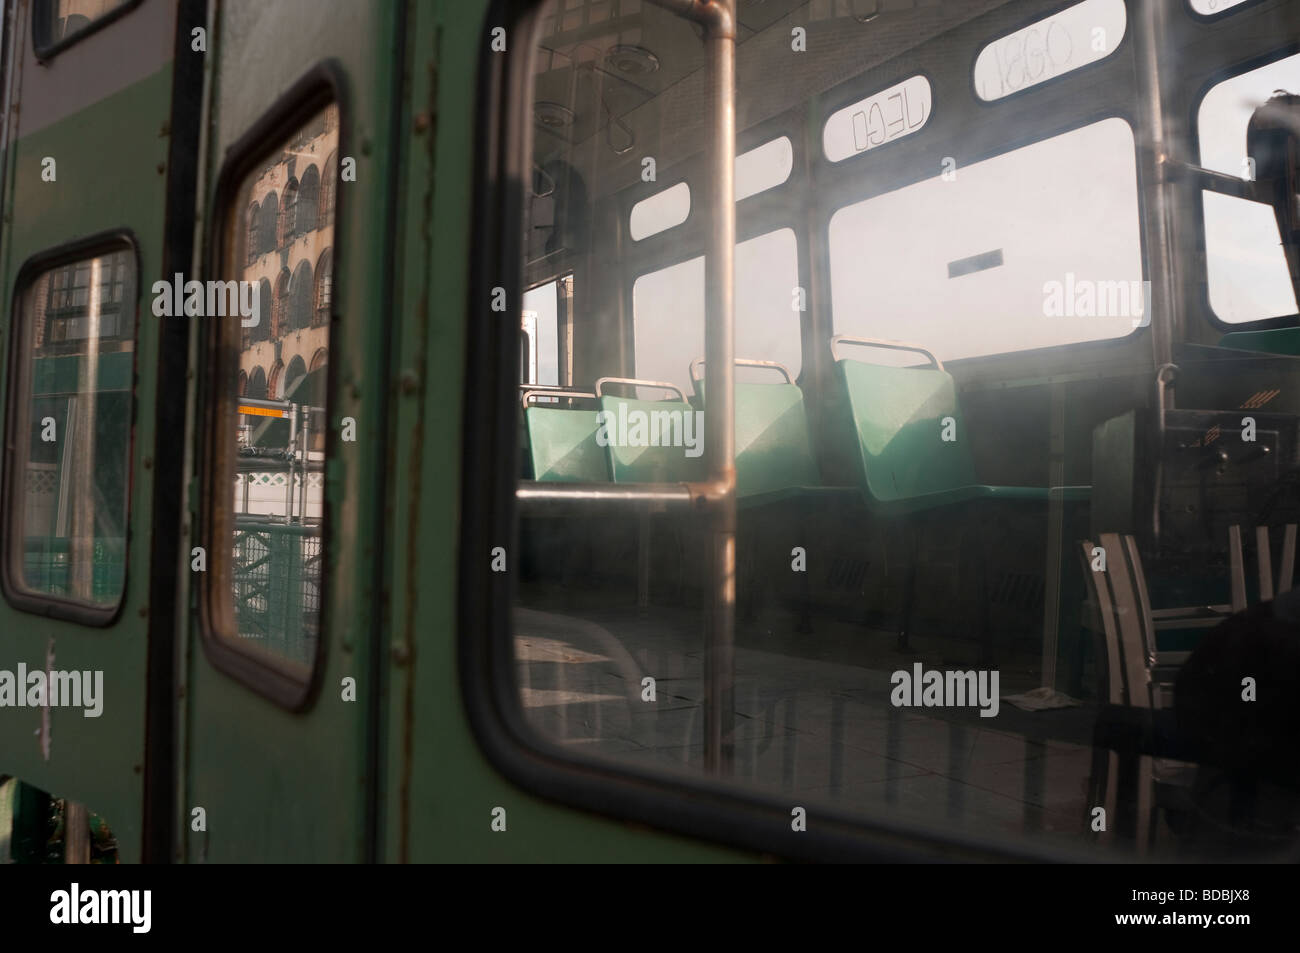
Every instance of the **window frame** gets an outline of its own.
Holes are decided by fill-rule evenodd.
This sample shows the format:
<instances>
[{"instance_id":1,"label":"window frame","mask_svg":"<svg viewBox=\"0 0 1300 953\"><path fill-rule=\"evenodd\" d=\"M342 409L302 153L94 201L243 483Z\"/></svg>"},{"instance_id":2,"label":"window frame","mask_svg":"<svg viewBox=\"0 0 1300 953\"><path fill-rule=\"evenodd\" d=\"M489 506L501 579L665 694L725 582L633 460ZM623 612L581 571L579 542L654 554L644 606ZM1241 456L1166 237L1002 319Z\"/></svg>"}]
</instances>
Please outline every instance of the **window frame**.
<instances>
[{"instance_id":1,"label":"window frame","mask_svg":"<svg viewBox=\"0 0 1300 953\"><path fill-rule=\"evenodd\" d=\"M229 495L226 484L216 480L228 449L218 446L219 422L224 400L214 396L214 386L222 386L209 360L202 360L198 386L199 468L199 496L191 543L209 548L212 564L196 588L199 641L210 664L228 677L284 709L298 714L312 707L324 678L326 647L332 633L328 599L331 587L325 568L335 539L326 484L321 537L322 573L318 591L319 631L311 661L305 673L297 672L298 666L269 652L254 652L239 648L239 638L219 631L214 587L230 581L217 569L231 560L224 541L216 545L218 500ZM331 104L339 111L337 153L348 155L350 106L345 77L336 60L321 60L291 85L227 150L216 180L202 258L203 277L224 279L226 269L235 270L237 240L227 248L227 232L238 213L233 202L246 178L284 141L285 130L296 131ZM199 347L205 358L222 346L218 322L210 322L200 334ZM338 275L340 217L337 210L333 225L331 279ZM333 345L337 295L331 295L327 348ZM326 432L326 461L337 451L335 433L331 427ZM326 376L327 405L336 392L332 366Z\"/></svg>"},{"instance_id":2,"label":"window frame","mask_svg":"<svg viewBox=\"0 0 1300 953\"><path fill-rule=\"evenodd\" d=\"M124 251L132 256L135 286L134 311L129 320L132 343L132 382L130 404L132 421L138 411L135 381L139 371L139 328L140 300L143 293L140 248L134 233L128 228L115 228L41 251L25 260L16 275L10 305L10 337L6 367L4 439L5 453L0 475L0 540L9 540L14 529L17 484L14 471L18 456L8 451L17 438L20 395L16 392L25 355L19 352L26 330L21 300L35 279L45 272L103 254ZM130 545L132 534L131 490L134 486L136 429L133 425L127 447L125 537L122 590L113 604L102 606L30 591L16 579L7 544L0 552L0 588L7 603L17 610L87 626L103 628L114 624L124 607L131 576ZM20 401L25 408L31 395Z\"/></svg>"},{"instance_id":3,"label":"window frame","mask_svg":"<svg viewBox=\"0 0 1300 953\"><path fill-rule=\"evenodd\" d=\"M36 60L40 63L46 63L60 53L111 24L139 7L144 0L128 0L96 19L92 20L88 26L72 34L51 43L45 43L38 33L38 24L46 19L37 15L58 0L33 0L32 5L30 36Z\"/></svg>"},{"instance_id":4,"label":"window frame","mask_svg":"<svg viewBox=\"0 0 1300 953\"><path fill-rule=\"evenodd\" d=\"M518 405L518 327L491 312L492 288L505 287L507 301L521 303L524 284L524 187L531 174L532 114L531 85L541 5L537 0L492 0L480 28L475 119L469 291L465 315L466 350L461 433L476 436L461 443L461 510L457 588L457 656L463 703L473 735L487 760L508 779L536 795L600 814L739 848L807 860L905 861L1078 860L1080 854L1052 845L1009 844L855 815L839 807L818 807L816 824L795 835L790 823L791 798L701 776L674 776L575 752L537 734L527 723L515 681L511 613L517 596L513 573L491 572L491 548L518 543L515 497L519 474ZM491 29L504 25L516 43L514 56L504 57L490 53Z\"/></svg>"}]
</instances>

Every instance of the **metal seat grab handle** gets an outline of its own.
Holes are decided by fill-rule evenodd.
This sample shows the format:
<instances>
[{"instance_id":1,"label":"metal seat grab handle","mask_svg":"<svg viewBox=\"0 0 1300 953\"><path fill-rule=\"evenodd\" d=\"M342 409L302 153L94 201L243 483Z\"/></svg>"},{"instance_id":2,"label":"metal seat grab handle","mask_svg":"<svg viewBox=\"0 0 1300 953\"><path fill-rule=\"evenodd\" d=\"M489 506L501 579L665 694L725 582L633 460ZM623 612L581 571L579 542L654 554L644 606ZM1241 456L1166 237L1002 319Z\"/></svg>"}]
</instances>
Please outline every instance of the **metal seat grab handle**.
<instances>
[{"instance_id":1,"label":"metal seat grab handle","mask_svg":"<svg viewBox=\"0 0 1300 953\"><path fill-rule=\"evenodd\" d=\"M541 396L567 399L572 398L595 398L597 394L587 391L545 387L547 388L531 388L523 391L521 395L521 402L524 407L528 406L530 399Z\"/></svg>"},{"instance_id":2,"label":"metal seat grab handle","mask_svg":"<svg viewBox=\"0 0 1300 953\"><path fill-rule=\"evenodd\" d=\"M674 384L667 382L615 377L601 377L594 384L595 396L603 396L605 384L619 384L628 386L651 387L670 391L676 393L682 402L687 401L684 392Z\"/></svg>"},{"instance_id":3,"label":"metal seat grab handle","mask_svg":"<svg viewBox=\"0 0 1300 953\"><path fill-rule=\"evenodd\" d=\"M737 358L732 362L736 366L763 368L768 368L779 371L785 378L787 383L794 384L795 382L791 373L785 365L775 361L741 358ZM688 370L689 377L693 383L702 380L702 369L707 360L703 357L698 357L690 363Z\"/></svg>"},{"instance_id":4,"label":"metal seat grab handle","mask_svg":"<svg viewBox=\"0 0 1300 953\"><path fill-rule=\"evenodd\" d=\"M929 350L918 345L910 344L904 342L857 337L848 335L836 335L831 338L830 345L833 360L837 361L841 359L837 351L837 344L848 344L885 349L906 351L919 353L925 356L934 367L939 370L944 370L942 362Z\"/></svg>"}]
</instances>

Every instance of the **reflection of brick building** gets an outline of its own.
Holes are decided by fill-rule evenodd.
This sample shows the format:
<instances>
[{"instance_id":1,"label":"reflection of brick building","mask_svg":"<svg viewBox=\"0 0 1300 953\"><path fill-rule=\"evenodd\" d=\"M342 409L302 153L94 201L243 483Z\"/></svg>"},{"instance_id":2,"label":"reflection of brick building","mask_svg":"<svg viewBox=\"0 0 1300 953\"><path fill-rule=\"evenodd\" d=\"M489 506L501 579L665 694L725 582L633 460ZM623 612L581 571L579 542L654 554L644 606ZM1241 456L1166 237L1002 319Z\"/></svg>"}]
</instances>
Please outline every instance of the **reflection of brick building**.
<instances>
[{"instance_id":1,"label":"reflection of brick building","mask_svg":"<svg viewBox=\"0 0 1300 953\"><path fill-rule=\"evenodd\" d=\"M242 195L242 212L235 238L236 263L244 266L239 278L259 284L260 324L244 330L239 365L239 394L255 398L286 399L322 407L325 397L322 371L328 359L329 315L332 269L332 239L338 172L338 108L329 106L265 163Z\"/></svg>"}]
</instances>

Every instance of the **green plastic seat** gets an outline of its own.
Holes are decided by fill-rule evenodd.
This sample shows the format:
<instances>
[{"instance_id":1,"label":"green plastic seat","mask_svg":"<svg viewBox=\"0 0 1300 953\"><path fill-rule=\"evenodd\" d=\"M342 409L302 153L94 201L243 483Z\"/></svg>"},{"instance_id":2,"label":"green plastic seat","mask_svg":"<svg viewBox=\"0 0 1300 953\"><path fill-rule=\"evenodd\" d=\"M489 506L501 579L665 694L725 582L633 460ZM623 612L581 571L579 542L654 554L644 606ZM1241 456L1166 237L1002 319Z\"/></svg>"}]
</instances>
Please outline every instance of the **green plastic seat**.
<instances>
[{"instance_id":1,"label":"green plastic seat","mask_svg":"<svg viewBox=\"0 0 1300 953\"><path fill-rule=\"evenodd\" d=\"M608 456L610 474L615 483L662 483L699 481L705 478L702 429L692 418L691 427L700 456L689 457L684 442L685 413L695 415L696 411L686 400L652 401L620 397L606 394L600 397L600 409L611 416L607 419L616 423L607 446L600 449ZM649 445L654 426L658 427L658 445ZM618 432L626 420L628 434ZM640 420L642 427L639 431L634 429L634 422ZM629 442L629 433L635 439Z\"/></svg>"},{"instance_id":2,"label":"green plastic seat","mask_svg":"<svg viewBox=\"0 0 1300 953\"><path fill-rule=\"evenodd\" d=\"M813 450L803 393L783 367L766 362L738 360L737 365L777 367L786 375L785 383L753 382L736 382L734 386L736 415L735 444L735 462L737 478L737 499L744 505L757 505L791 497L844 492L843 488L823 487ZM707 382L697 378L694 384L703 404ZM692 377L697 363L692 363Z\"/></svg>"},{"instance_id":3,"label":"green plastic seat","mask_svg":"<svg viewBox=\"0 0 1300 953\"><path fill-rule=\"evenodd\" d=\"M524 415L528 457L531 463L533 479L546 482L609 482L610 478L605 448L599 446L596 439L598 426L597 411L593 409L574 409L534 405L524 408ZM595 396L588 394L565 394L557 392L558 396Z\"/></svg>"},{"instance_id":4,"label":"green plastic seat","mask_svg":"<svg viewBox=\"0 0 1300 953\"><path fill-rule=\"evenodd\" d=\"M869 506L899 512L915 512L982 499L1028 501L1059 499L1069 501L1089 499L1090 486L1054 487L995 486L979 484L969 449L970 444L958 406L954 381L936 360L930 367L891 367L841 358L838 362L853 419L864 477L865 495ZM942 440L946 418L950 418L956 440ZM845 339L849 343L864 343L887 347L891 345Z\"/></svg>"}]
</instances>

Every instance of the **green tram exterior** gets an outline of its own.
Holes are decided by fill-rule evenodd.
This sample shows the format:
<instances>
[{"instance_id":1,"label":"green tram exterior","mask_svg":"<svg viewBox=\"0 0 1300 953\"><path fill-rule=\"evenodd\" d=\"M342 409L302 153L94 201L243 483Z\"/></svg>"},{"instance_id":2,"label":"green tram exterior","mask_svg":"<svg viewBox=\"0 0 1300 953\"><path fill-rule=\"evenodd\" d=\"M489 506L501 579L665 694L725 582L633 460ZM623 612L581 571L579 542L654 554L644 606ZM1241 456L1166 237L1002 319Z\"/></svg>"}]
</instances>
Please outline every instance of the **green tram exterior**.
<instances>
[{"instance_id":1,"label":"green tram exterior","mask_svg":"<svg viewBox=\"0 0 1300 953\"><path fill-rule=\"evenodd\" d=\"M790 739L811 724L835 734L880 725L879 744L945 763L984 737L978 715L945 723L943 751L906 740L935 726L878 708L856 715L868 689L816 668L818 643L866 670L998 661L1018 692L1041 682L1090 706L1104 702L1106 650L1090 624L1080 542L1133 533L1156 606L1236 604L1228 528L1270 527L1276 562L1290 504L1261 507L1291 471L1242 469L1195 543L1158 550L1179 518L1162 493L1151 422L1174 398L1162 365L1178 364L1177 407L1161 426L1193 430L1255 409L1270 453L1295 455L1297 316L1224 323L1208 302L1200 194L1244 189L1195 161L1195 111L1207 88L1300 50L1300 16L1285 0L1246 0L1213 15L1184 0L1090 0L1089 16L1122 18L1112 52L1007 96L984 96L971 74L984 45L1072 13L1059 0L904 5L868 16L829 2L738 4L737 154L784 135L793 148L788 181L737 206L734 237L742 243L791 229L796 367L768 389L736 374L738 503L705 503L709 461L609 455L594 443L594 408L709 414L701 370L668 379L638 372L635 283L699 256L713 295L720 178L709 164L715 114L704 99L665 99L673 81L704 77L722 45L680 16L691 4L302 0L127 0L121 4L8 0L6 10L0 391L6 423L0 670L103 672L103 715L45 706L0 709L0 858L42 861L75 849L122 862L741 861L767 857L983 859L1146 855L1178 841L1142 792L1101 793L1118 814L1153 813L1096 839L1082 792L1055 801L1028 758L1012 831L984 828L976 805L903 784L879 804L851 799L880 750L833 748L825 765ZM1118 120L1133 134L1133 243L1153 292L1145 319L1120 333L933 362L913 375L836 351L831 255L836 210L931 179L958 144L957 175L1006 151ZM60 448L96 491L88 502L60 484L76 532L40 530L24 488L45 407L77 395L97 400L96 440ZM926 124L863 154L828 160L822 131L836 112L920 75L934 96ZM265 328L226 317L159 315L153 284L238 278L257 288ZM913 383L936 434L950 420L977 439L940 458L927 432L882 426L871 413ZM635 238L635 205L679 181L691 184L691 209L675 231ZM95 276L122 254L129 263L120 323L105 331L98 277L78 305L76 265L92 260ZM700 533L734 512L738 587L732 607ZM43 276L67 272L60 300L78 314L56 349L30 291ZM287 472L288 496L231 502L229 477ZM664 713L636 743L644 674L685 714ZM746 456L745 414L804 421ZM767 694L760 659L834 689ZM1202 621L1164 627L1152 651L1187 653L1207 631ZM1086 781L1099 763L1086 729L1058 751ZM605 660L597 681L566 683L565 654ZM1034 505L1032 516L966 508L967 498ZM718 652L733 607L740 680ZM1050 748L1056 742L1010 726L996 743ZM239 402L292 407L271 428ZM792 539L818 569L792 576ZM644 383L669 382L678 398L650 401ZM667 77L633 89L608 75ZM848 134L872 134L870 104ZM1165 537L1150 534L1152 508L1165 515ZM979 255L947 273L995 267ZM653 183L635 160L660 156ZM564 488L595 486L590 507ZM642 382L627 399L609 378ZM1278 224L1294 275L1295 240ZM579 63L599 37L604 61Z\"/></svg>"}]
</instances>

